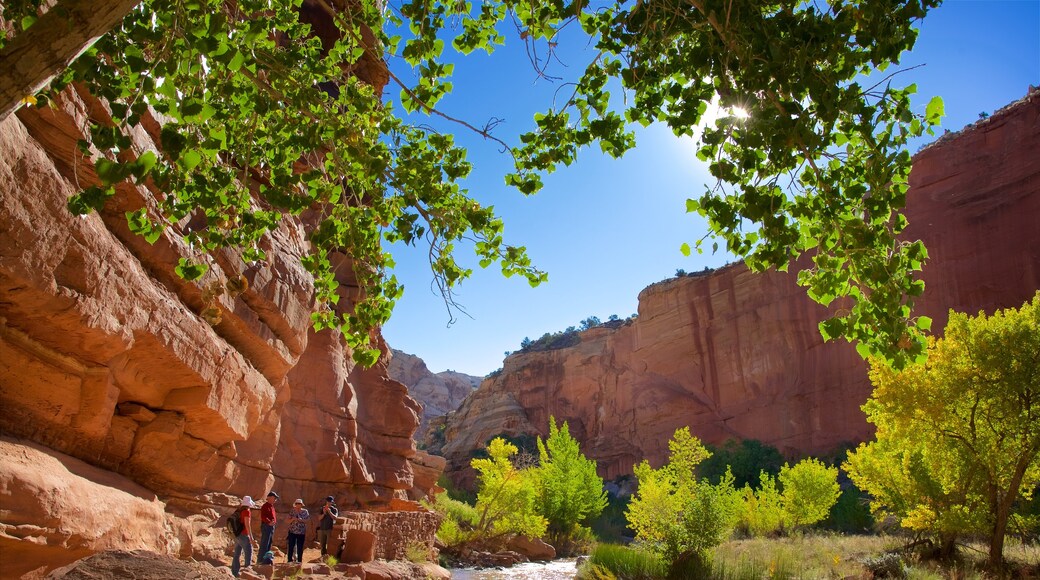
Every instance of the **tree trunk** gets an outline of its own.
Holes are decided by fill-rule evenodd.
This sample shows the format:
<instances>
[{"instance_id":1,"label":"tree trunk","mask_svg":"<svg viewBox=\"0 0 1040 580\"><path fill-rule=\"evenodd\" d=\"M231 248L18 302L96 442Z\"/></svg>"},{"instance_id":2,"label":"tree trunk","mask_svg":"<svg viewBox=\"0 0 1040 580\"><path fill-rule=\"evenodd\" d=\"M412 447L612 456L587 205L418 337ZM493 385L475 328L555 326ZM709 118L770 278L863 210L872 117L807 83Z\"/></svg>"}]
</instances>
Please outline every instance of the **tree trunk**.
<instances>
[{"instance_id":1,"label":"tree trunk","mask_svg":"<svg viewBox=\"0 0 1040 580\"><path fill-rule=\"evenodd\" d=\"M956 552L956 535L944 535L940 537L938 549L937 559L943 562L947 562L952 560Z\"/></svg>"},{"instance_id":2,"label":"tree trunk","mask_svg":"<svg viewBox=\"0 0 1040 580\"><path fill-rule=\"evenodd\" d=\"M19 107L23 99L34 94L43 88L56 76L62 72L100 37L116 26L141 0L58 0L54 6L25 31L19 33L11 39L0 53L0 122Z\"/></svg>"},{"instance_id":3,"label":"tree trunk","mask_svg":"<svg viewBox=\"0 0 1040 580\"><path fill-rule=\"evenodd\" d=\"M989 569L995 571L1003 567L1003 548L1005 537L1007 524L1009 517L1010 505L1006 505L1002 503L998 508L995 517L994 525L989 547L988 563Z\"/></svg>"}]
</instances>

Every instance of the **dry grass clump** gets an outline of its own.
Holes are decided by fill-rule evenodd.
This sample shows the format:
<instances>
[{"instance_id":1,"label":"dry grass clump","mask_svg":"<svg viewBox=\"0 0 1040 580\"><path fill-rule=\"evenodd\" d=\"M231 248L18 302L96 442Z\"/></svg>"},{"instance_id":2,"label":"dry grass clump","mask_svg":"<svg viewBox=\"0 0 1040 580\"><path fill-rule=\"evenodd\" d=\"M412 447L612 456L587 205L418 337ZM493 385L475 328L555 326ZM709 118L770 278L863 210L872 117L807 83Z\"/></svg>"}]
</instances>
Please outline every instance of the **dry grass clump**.
<instances>
[{"instance_id":1,"label":"dry grass clump","mask_svg":"<svg viewBox=\"0 0 1040 580\"><path fill-rule=\"evenodd\" d=\"M891 567L879 566L883 560L899 559L903 565L896 568L910 580L987 580L999 577L986 571L986 546L981 543L969 543L961 546L955 562L939 562L921 559L914 552L902 553L898 550L909 542L905 537L881 536L804 535L786 538L733 540L720 546L715 551L713 577L720 580L841 579L873 578L872 569L878 573ZM1040 545L1023 543L1009 538L1004 553L1010 567L1004 578L1040 579ZM900 577L898 572L888 577ZM881 558L886 554L894 554L887 558Z\"/></svg>"}]
</instances>

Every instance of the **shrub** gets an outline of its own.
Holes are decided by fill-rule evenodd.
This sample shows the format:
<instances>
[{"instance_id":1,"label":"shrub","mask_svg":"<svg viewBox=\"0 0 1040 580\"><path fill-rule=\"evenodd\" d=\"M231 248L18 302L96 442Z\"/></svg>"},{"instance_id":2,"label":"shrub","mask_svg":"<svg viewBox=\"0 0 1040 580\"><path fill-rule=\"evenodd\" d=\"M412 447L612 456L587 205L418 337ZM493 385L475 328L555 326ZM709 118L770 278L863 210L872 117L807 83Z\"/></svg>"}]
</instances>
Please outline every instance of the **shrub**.
<instances>
[{"instance_id":1,"label":"shrub","mask_svg":"<svg viewBox=\"0 0 1040 580\"><path fill-rule=\"evenodd\" d=\"M784 527L785 517L782 502L782 497L772 477L764 472L760 476L761 485L757 491L746 485L741 492L743 502L739 526L745 533L751 536L764 536L777 533Z\"/></svg>"},{"instance_id":2,"label":"shrub","mask_svg":"<svg viewBox=\"0 0 1040 580\"><path fill-rule=\"evenodd\" d=\"M836 502L841 490L837 482L837 468L827 466L813 458L808 458L791 467L785 464L781 469L778 479L782 486L783 508L786 520L793 527L810 525L820 521L827 517L831 508Z\"/></svg>"},{"instance_id":3,"label":"shrub","mask_svg":"<svg viewBox=\"0 0 1040 580\"><path fill-rule=\"evenodd\" d=\"M587 563L589 568L598 568L598 572L579 573L579 578L608 578L612 577L622 580L644 580L664 578L668 570L668 566L665 561L658 556L646 550L608 544L600 544L593 551ZM611 576L604 575L602 571L607 571Z\"/></svg>"},{"instance_id":4,"label":"shrub","mask_svg":"<svg viewBox=\"0 0 1040 580\"><path fill-rule=\"evenodd\" d=\"M736 523L740 506L740 495L733 489L731 474L717 486L695 476L696 465L711 454L685 427L676 431L669 445L669 462L658 469L651 468L645 460L633 469L640 485L626 512L630 527L637 532L637 539L645 543L648 549L660 555L669 565L695 561L701 564L707 562L708 552L727 538Z\"/></svg>"},{"instance_id":5,"label":"shrub","mask_svg":"<svg viewBox=\"0 0 1040 580\"><path fill-rule=\"evenodd\" d=\"M885 553L878 556L865 558L863 561L864 566L871 572L874 578L906 578L908 573L908 569L901 556L895 553Z\"/></svg>"},{"instance_id":6,"label":"shrub","mask_svg":"<svg viewBox=\"0 0 1040 580\"><path fill-rule=\"evenodd\" d=\"M474 507L464 502L451 498L448 493L440 493L435 498L433 509L439 513L443 518L436 536L447 546L454 546L464 543L472 537L472 530L479 520L479 515Z\"/></svg>"},{"instance_id":7,"label":"shrub","mask_svg":"<svg viewBox=\"0 0 1040 580\"><path fill-rule=\"evenodd\" d=\"M873 529L875 521L870 512L868 496L849 482L843 489L836 503L832 508L828 517L822 522L821 527L831 530L847 533L866 533Z\"/></svg>"},{"instance_id":8,"label":"shrub","mask_svg":"<svg viewBox=\"0 0 1040 580\"><path fill-rule=\"evenodd\" d=\"M405 547L404 556L406 560L417 564L421 564L431 559L429 547L424 542L418 541L410 541Z\"/></svg>"},{"instance_id":9,"label":"shrub","mask_svg":"<svg viewBox=\"0 0 1040 580\"><path fill-rule=\"evenodd\" d=\"M698 466L697 473L714 484L720 483L727 470L730 470L734 478L734 486L739 489L747 485L754 489L758 489L760 482L760 474L765 473L774 477L779 474L781 467L784 463L783 457L777 448L755 440L744 440L738 441L730 439L717 448L707 447L713 453Z\"/></svg>"}]
</instances>

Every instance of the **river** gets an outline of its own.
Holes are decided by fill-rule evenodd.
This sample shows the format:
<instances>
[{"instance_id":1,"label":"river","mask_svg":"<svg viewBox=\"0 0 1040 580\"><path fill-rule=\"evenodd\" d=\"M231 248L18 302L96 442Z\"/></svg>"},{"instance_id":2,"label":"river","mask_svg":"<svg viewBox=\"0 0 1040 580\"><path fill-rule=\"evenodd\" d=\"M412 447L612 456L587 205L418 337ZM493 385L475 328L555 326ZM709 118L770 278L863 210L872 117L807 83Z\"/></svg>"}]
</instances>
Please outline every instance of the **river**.
<instances>
[{"instance_id":1,"label":"river","mask_svg":"<svg viewBox=\"0 0 1040 580\"><path fill-rule=\"evenodd\" d=\"M494 568L484 569L451 569L452 579L457 580L570 580L574 578L576 573L576 558L554 560L547 563L526 563L503 569Z\"/></svg>"}]
</instances>

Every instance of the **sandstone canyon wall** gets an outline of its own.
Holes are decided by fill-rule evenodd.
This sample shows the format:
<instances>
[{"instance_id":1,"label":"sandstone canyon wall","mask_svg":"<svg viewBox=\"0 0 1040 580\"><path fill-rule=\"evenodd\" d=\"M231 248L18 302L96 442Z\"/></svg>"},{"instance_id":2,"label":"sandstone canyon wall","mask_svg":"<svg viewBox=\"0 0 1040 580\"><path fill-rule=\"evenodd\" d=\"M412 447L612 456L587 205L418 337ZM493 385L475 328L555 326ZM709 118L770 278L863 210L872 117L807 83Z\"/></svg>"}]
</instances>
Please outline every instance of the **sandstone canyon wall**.
<instances>
[{"instance_id":1,"label":"sandstone canyon wall","mask_svg":"<svg viewBox=\"0 0 1040 580\"><path fill-rule=\"evenodd\" d=\"M152 245L129 231L124 213L154 204L155 191L123 183L101 211L79 219L66 210L66 199L81 188L98 182L90 159L77 153L86 117L105 118L105 107L89 96L67 90L50 109L24 108L0 124L0 436L0 549L4 578L41 566L54 567L98 549L123 548L209 558L219 557L227 542L212 526L245 494L260 498L273 487L288 504L298 496L313 504L331 493L343 507L372 508L423 495L433 486L443 461L417 453L412 437L422 412L403 384L388 378L385 358L372 369L357 368L339 335L311 329L312 280L298 260L305 247L305 220L287 220L264 240L268 263L247 265L230 250L211 257L209 273L198 282L185 282L173 272L179 258L193 255L176 231L168 231ZM138 151L156 150L157 121L150 119L132 136ZM342 309L351 303L349 274L342 274ZM114 516L125 521L119 531L103 523ZM245 279L245 291L232 283Z\"/></svg>"},{"instance_id":2,"label":"sandstone canyon wall","mask_svg":"<svg viewBox=\"0 0 1040 580\"><path fill-rule=\"evenodd\" d=\"M429 436L430 450L448 458L448 473L462 486L471 483L470 452L498 434L547 433L549 416L568 423L587 456L598 461L600 474L609 479L631 472L633 465L645 457L658 466L667 458L667 440L682 425L711 444L731 438L760 440L791 456L829 452L841 443L865 440L872 432L860 408L871 392L865 364L848 342L822 342L817 326L826 309L809 300L792 273L751 273L741 263L702 275L667 280L644 289L639 296L638 317L615 328L605 325L583 332L577 345L556 350L515 353L506 359L501 374L487 379L459 410L436 423L442 430ZM962 131L945 137L915 155L908 201L906 238L924 240L930 254L922 276L928 286L915 313L933 317L936 332L945 326L949 309L970 312L1020 306L1040 288L1040 94L1034 90L1027 98Z\"/></svg>"},{"instance_id":3,"label":"sandstone canyon wall","mask_svg":"<svg viewBox=\"0 0 1040 580\"><path fill-rule=\"evenodd\" d=\"M400 382L406 386L411 397L422 405L421 424L415 436L418 441L423 440L430 421L458 408L464 399L478 387L482 378L449 370L437 373L430 372L422 358L391 348L391 356L387 369L390 378Z\"/></svg>"}]
</instances>

